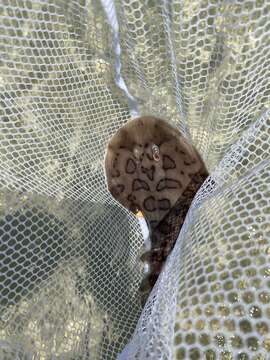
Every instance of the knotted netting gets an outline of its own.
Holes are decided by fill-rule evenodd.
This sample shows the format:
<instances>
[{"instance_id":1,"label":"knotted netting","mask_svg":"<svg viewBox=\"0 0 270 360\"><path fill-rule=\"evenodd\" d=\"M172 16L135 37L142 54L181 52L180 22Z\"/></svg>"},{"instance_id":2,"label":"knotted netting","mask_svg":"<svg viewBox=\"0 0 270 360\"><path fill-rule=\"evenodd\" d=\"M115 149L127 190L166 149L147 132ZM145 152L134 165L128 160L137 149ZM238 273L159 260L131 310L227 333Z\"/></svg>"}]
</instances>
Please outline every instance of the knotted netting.
<instances>
[{"instance_id":1,"label":"knotted netting","mask_svg":"<svg viewBox=\"0 0 270 360\"><path fill-rule=\"evenodd\" d=\"M269 158L270 144L270 1L169 0L2 0L0 7L0 175L1 183L0 216L0 360L100 360L115 359L122 350L121 359L217 359L266 360L270 358L270 162ZM134 114L153 114L172 122L193 142L201 154L211 174L198 193L189 212L174 249L144 309L139 306L138 289L143 271L139 258L143 244L143 237L137 219L112 199L107 189L103 169L106 144L113 134Z\"/></svg>"}]
</instances>

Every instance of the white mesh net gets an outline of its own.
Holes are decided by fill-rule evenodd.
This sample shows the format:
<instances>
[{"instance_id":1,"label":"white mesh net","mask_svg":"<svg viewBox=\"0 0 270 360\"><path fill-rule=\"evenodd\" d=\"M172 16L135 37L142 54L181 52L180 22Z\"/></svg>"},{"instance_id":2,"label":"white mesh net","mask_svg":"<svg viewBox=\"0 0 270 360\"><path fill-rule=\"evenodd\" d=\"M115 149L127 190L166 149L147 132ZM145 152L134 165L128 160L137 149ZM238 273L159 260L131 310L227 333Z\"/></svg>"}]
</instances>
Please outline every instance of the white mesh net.
<instances>
[{"instance_id":1,"label":"white mesh net","mask_svg":"<svg viewBox=\"0 0 270 360\"><path fill-rule=\"evenodd\" d=\"M270 84L270 0L236 1L202 0L155 1L147 0L100 1L96 0L2 0L0 11L0 154L1 186L0 209L0 360L44 359L51 360L115 359L128 342L121 359L215 359L268 360L270 351L270 227L270 140ZM160 116L176 124L196 146L204 158L211 175L197 195L175 246L142 314L137 289L142 276L142 266L138 259L143 241L138 221L113 200L106 188L103 169L103 161L106 144L118 128L127 121L136 105L140 114L146 113ZM113 4L116 10L119 32L116 21Z\"/></svg>"}]
</instances>

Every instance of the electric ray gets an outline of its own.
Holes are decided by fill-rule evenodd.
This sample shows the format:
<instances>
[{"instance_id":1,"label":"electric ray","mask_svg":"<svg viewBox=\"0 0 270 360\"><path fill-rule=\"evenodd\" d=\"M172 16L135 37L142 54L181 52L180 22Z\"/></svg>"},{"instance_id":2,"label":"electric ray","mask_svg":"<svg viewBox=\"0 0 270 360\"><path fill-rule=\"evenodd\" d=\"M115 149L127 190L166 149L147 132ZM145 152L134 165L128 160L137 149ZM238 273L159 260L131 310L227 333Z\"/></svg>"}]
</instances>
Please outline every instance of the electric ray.
<instances>
[{"instance_id":1,"label":"electric ray","mask_svg":"<svg viewBox=\"0 0 270 360\"><path fill-rule=\"evenodd\" d=\"M190 144L178 129L161 119L150 116L144 116L129 121L115 133L109 141L105 158L105 169L108 188L114 198L135 214L139 211L143 214L149 226L150 234L151 249L142 256L142 260L149 264L149 272L141 284L140 289L142 296L142 302L144 303L156 281L166 259L173 247L185 218L187 212L196 193L208 175L207 170L202 159L194 146Z\"/></svg>"}]
</instances>

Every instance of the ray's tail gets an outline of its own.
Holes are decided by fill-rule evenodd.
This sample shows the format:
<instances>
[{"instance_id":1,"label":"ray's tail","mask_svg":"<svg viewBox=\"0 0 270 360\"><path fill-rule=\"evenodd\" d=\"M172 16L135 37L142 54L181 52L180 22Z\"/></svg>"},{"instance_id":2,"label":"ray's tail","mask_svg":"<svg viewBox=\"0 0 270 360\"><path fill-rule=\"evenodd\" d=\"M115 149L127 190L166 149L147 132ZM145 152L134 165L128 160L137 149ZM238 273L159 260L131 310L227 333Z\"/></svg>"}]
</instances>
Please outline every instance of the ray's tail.
<instances>
[{"instance_id":1,"label":"ray's tail","mask_svg":"<svg viewBox=\"0 0 270 360\"><path fill-rule=\"evenodd\" d=\"M173 248L180 232L182 226L185 220L186 215L197 192L208 176L207 170L205 168L193 175L192 174L190 183L178 200L174 206L164 218L155 226L151 226L150 233L151 249L143 254L140 259L144 262L148 264L148 272L141 282L139 290L141 297L141 304L144 306L156 282L166 260Z\"/></svg>"}]
</instances>

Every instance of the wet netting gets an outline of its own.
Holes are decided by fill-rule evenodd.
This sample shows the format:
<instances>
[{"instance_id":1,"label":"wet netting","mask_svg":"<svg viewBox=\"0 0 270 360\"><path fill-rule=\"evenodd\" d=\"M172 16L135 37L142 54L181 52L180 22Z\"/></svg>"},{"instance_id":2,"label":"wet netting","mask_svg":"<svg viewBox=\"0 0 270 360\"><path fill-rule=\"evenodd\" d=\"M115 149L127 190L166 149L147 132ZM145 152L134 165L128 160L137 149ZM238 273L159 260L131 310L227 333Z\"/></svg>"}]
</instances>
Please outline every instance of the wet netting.
<instances>
[{"instance_id":1,"label":"wet netting","mask_svg":"<svg viewBox=\"0 0 270 360\"><path fill-rule=\"evenodd\" d=\"M117 358L127 360L217 359L268 360L270 355L270 216L270 0L225 1L215 0L2 0L0 6L0 313L0 360L111 360ZM179 128L200 152L210 173L193 202L174 249L169 257L144 309L139 305L138 288L143 275L143 267L139 259L144 241L138 220L114 200L107 189L104 173L104 156L107 142L120 126L135 115L151 114L165 119Z\"/></svg>"}]
</instances>

